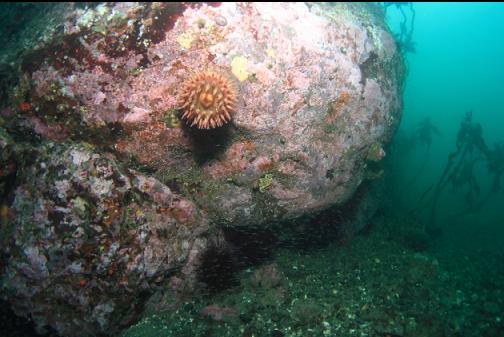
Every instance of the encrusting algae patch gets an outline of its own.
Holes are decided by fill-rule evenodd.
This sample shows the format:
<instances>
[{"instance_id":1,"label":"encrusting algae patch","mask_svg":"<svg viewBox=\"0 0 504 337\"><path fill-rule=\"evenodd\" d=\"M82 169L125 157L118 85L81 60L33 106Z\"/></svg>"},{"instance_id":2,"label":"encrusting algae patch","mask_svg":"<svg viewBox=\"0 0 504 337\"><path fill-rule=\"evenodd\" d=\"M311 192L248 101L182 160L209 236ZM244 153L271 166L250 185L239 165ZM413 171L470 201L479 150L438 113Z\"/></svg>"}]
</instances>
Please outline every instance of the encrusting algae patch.
<instances>
[{"instance_id":1,"label":"encrusting algae patch","mask_svg":"<svg viewBox=\"0 0 504 337\"><path fill-rule=\"evenodd\" d=\"M232 59L231 66L232 72L238 79L241 82L247 79L250 74L247 69L248 63L247 59L245 57L241 56L237 56Z\"/></svg>"},{"instance_id":2,"label":"encrusting algae patch","mask_svg":"<svg viewBox=\"0 0 504 337\"><path fill-rule=\"evenodd\" d=\"M184 33L182 34L176 38L177 43L179 43L179 45L185 49L189 49L191 46L194 39L193 35L190 33Z\"/></svg>"}]
</instances>

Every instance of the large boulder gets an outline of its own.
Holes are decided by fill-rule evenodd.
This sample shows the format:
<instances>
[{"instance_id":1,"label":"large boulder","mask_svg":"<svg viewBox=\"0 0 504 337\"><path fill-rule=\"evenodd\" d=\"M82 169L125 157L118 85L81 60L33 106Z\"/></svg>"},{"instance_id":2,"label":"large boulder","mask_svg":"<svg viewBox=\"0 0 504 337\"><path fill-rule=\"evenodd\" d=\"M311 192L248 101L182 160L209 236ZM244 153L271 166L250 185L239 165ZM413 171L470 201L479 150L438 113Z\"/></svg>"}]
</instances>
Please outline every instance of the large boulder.
<instances>
[{"instance_id":1,"label":"large boulder","mask_svg":"<svg viewBox=\"0 0 504 337\"><path fill-rule=\"evenodd\" d=\"M103 5L84 11L65 26L66 35L45 49L35 51L24 68L30 86L25 97L30 106L24 114L25 122L43 137L55 140L82 140L111 147L122 159L131 161L169 186L192 199L214 219L235 224L264 224L273 219L293 217L346 201L366 177L368 153L387 141L398 122L401 105L402 60L391 35L370 5L349 4L335 5L224 3L216 7L201 5L191 8L170 4L153 4L144 9L131 4ZM237 103L231 124L209 131L190 128L180 119L178 97L181 84L193 74L213 70L227 75L237 84Z\"/></svg>"},{"instance_id":2,"label":"large boulder","mask_svg":"<svg viewBox=\"0 0 504 337\"><path fill-rule=\"evenodd\" d=\"M11 88L0 96L2 124L12 135L2 130L0 146L11 149L14 143L27 142L19 155L0 156L2 165L20 157L1 183L2 234L1 274L3 293L18 314L31 315L39 327L50 325L63 335L86 336L110 333L132 322L149 296L159 288L192 286L202 255L211 247L225 247L219 226L263 227L346 203L364 180L379 178L383 148L399 122L404 63L378 8L368 4L242 3L200 4L162 3L105 3L89 5L64 4L47 7L43 17L58 17L35 35L27 22L22 46L14 45L0 53L0 60L9 60L8 66L0 65L0 73L9 72L0 82L0 88ZM235 100L229 124L208 131L189 126L183 118L188 79L211 73L226 80ZM31 24L36 28L42 23L38 19Z\"/></svg>"}]
</instances>

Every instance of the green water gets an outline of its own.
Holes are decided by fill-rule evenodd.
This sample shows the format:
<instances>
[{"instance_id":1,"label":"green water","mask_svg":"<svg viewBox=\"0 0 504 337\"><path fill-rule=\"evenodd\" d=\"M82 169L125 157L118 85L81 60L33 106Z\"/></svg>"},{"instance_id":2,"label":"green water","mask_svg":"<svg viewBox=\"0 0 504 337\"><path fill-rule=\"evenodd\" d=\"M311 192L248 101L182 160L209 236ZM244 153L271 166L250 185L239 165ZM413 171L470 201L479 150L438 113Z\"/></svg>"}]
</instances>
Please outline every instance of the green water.
<instances>
[{"instance_id":1,"label":"green water","mask_svg":"<svg viewBox=\"0 0 504 337\"><path fill-rule=\"evenodd\" d=\"M442 4L414 4L416 13L413 39L416 43L416 53L407 53L409 73L404 95L404 112L398 135L412 135L416 126L423 118L428 116L441 133L433 138L428 160L422 173L407 192L401 189L415 174L425 154L425 147L419 146L393 160L396 189L399 193L397 200L405 208L414 207L421 193L431 184L438 180L447 162L448 154L455 150L456 136L465 112L473 110L473 121L481 124L484 139L490 148L496 142L504 142L504 98L501 81L504 76L504 38L502 34L504 30L504 6L500 4ZM504 216L502 211L504 193L496 193L478 212L462 217L451 216L467 206L461 190L453 193L447 188L439 199L437 220L449 235L473 245L488 245L500 246L504 237ZM481 188L481 197L489 190L492 178L487 170L485 161L475 164L474 174ZM397 30L402 17L396 7L389 11L389 21L392 28Z\"/></svg>"}]
</instances>

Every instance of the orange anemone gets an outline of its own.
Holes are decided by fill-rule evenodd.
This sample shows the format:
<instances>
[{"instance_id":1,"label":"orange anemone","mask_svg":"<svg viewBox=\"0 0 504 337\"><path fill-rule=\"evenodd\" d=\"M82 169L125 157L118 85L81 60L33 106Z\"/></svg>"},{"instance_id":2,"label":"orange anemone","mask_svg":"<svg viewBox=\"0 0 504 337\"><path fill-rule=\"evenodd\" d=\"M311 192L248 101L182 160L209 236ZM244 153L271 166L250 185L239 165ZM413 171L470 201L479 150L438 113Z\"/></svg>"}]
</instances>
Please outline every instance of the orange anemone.
<instances>
[{"instance_id":1,"label":"orange anemone","mask_svg":"<svg viewBox=\"0 0 504 337\"><path fill-rule=\"evenodd\" d=\"M237 91L235 83L227 76L219 72L210 70L192 74L182 85L178 97L179 108L183 110L182 118L191 126L195 126L200 129L209 129L219 127L229 122L235 110Z\"/></svg>"}]
</instances>

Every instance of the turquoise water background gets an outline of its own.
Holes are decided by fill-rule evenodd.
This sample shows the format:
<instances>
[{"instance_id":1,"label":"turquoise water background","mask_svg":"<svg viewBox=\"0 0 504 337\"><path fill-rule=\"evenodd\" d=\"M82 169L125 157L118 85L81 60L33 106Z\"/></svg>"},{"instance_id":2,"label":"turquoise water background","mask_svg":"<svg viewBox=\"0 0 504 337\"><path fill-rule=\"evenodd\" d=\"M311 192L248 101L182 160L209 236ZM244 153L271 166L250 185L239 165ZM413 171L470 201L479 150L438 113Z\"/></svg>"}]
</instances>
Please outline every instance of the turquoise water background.
<instances>
[{"instance_id":1,"label":"turquoise water background","mask_svg":"<svg viewBox=\"0 0 504 337\"><path fill-rule=\"evenodd\" d=\"M401 184L406 184L415 173L425 153L425 147L418 146L402 158L394 158L396 181L397 200L406 208L414 207L421 193L431 184L438 180L447 162L448 153L455 150L455 138L465 111L473 109L473 121L480 123L483 129L483 136L489 147L493 147L494 142L504 142L504 33L504 3L414 3L416 15L412 39L416 44L416 53L406 53L409 70L404 96L404 110L398 137L412 134L418 123L425 117L430 117L441 133L440 137L434 137L428 161L422 173L407 191L401 190ZM448 188L440 199L439 222L450 235L461 237L464 241L482 238L487 245L489 240L497 244L504 236L504 193L500 193L476 213L462 217L451 216L465 206L462 193L452 193ZM488 191L490 180L486 167L483 163L477 165L475 174L482 187L482 195ZM398 31L402 16L395 6L387 9L387 21L393 31ZM405 9L409 20L411 13Z\"/></svg>"}]
</instances>

